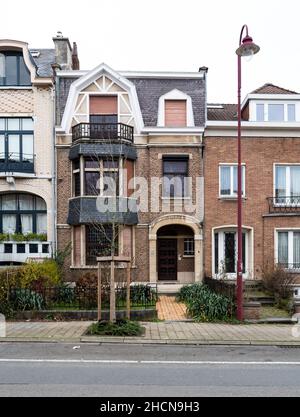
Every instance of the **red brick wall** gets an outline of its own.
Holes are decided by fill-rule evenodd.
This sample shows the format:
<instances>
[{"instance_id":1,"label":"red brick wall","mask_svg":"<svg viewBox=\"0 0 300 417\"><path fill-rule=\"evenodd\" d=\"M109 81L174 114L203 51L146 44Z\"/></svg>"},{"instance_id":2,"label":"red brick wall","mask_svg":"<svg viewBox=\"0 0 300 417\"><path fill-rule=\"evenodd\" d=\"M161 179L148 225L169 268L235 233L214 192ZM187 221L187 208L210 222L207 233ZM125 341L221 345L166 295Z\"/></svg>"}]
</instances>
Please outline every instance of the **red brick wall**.
<instances>
[{"instance_id":1,"label":"red brick wall","mask_svg":"<svg viewBox=\"0 0 300 417\"><path fill-rule=\"evenodd\" d=\"M242 139L242 162L246 164L246 199L243 203L243 226L254 227L254 271L255 277L260 277L260 272L264 262L268 260L274 261L274 229L284 227L300 227L300 217L262 217L269 214L267 197L273 197L273 163L300 163L300 139L294 138L275 138L249 137ZM231 201L219 200L219 163L237 163L237 139L228 137L205 137L205 166L204 170L205 178L205 239L204 244L205 274L212 276L212 229L221 225L237 225L237 200Z\"/></svg>"}]
</instances>

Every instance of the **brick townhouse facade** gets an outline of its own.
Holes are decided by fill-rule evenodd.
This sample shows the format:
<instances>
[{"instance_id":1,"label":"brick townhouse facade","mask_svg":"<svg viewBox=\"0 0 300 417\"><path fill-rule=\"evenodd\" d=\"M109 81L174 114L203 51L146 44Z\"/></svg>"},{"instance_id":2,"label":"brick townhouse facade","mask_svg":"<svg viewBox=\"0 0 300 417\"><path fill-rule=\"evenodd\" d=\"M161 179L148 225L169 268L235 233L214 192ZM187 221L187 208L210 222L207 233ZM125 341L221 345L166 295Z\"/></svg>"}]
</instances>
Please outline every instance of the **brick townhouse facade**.
<instances>
[{"instance_id":1,"label":"brick townhouse facade","mask_svg":"<svg viewBox=\"0 0 300 417\"><path fill-rule=\"evenodd\" d=\"M248 279L260 279L263 265L279 263L292 272L300 273L300 132L299 128L300 116L300 94L270 84L266 84L247 96L242 105L243 124L242 137L243 186L243 217L244 277ZM229 104L208 105L208 120L204 138L205 148L204 168L205 184L205 248L204 253L205 273L216 278L224 277L235 277L236 267L237 209L237 106Z\"/></svg>"},{"instance_id":2,"label":"brick townhouse facade","mask_svg":"<svg viewBox=\"0 0 300 417\"><path fill-rule=\"evenodd\" d=\"M134 281L158 283L171 282L182 284L201 281L203 274L203 242L202 227L204 211L203 152L202 140L206 118L206 67L194 73L117 72L104 63L90 71L57 71L56 84L57 102L56 141L58 194L57 198L58 206L57 225L58 247L62 250L71 240L72 252L67 262L66 279L74 282L84 273L97 271L97 256L114 253L131 257L133 265L133 277ZM98 204L111 202L118 210L100 211ZM107 177L116 181L115 186L110 188L105 182ZM164 181L158 181L165 176L173 183L168 187ZM192 176L192 183L175 182ZM121 263L118 267L118 276L122 276L123 270ZM142 198L143 204L137 211L136 209Z\"/></svg>"}]
</instances>

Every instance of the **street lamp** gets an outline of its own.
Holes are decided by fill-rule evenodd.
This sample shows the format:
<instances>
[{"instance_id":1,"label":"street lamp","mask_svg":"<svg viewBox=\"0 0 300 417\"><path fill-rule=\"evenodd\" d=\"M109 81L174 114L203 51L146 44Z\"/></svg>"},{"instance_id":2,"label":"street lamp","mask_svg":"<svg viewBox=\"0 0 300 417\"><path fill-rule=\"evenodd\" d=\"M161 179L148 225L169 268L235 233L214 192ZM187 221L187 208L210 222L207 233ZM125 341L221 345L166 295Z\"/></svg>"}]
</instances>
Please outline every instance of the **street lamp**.
<instances>
[{"instance_id":1,"label":"street lamp","mask_svg":"<svg viewBox=\"0 0 300 417\"><path fill-rule=\"evenodd\" d=\"M242 165L241 142L241 95L242 73L242 57L251 57L260 51L260 47L254 43L248 32L248 25L243 25L240 36L239 47L236 52L238 56L238 249L237 272L237 319L242 322L244 318L243 309L243 258L242 254L243 250L242 217L242 200L243 196L242 189ZM244 31L247 34L244 36Z\"/></svg>"}]
</instances>

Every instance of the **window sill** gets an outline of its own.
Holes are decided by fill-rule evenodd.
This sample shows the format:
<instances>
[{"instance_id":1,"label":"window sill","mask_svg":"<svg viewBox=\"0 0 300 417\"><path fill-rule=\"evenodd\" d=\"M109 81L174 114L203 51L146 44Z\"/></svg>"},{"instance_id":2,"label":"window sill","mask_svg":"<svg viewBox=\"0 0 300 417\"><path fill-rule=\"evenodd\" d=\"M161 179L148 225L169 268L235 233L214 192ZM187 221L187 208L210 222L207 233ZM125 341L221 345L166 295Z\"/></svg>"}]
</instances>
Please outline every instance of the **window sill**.
<instances>
[{"instance_id":1,"label":"window sill","mask_svg":"<svg viewBox=\"0 0 300 417\"><path fill-rule=\"evenodd\" d=\"M236 197L234 196L227 196L229 197L223 196L219 196L218 199L222 201L237 201L238 199L237 195ZM245 197L242 197L242 199L246 201L249 198Z\"/></svg>"},{"instance_id":2,"label":"window sill","mask_svg":"<svg viewBox=\"0 0 300 417\"><path fill-rule=\"evenodd\" d=\"M0 90L33 90L33 87L31 86L0 86Z\"/></svg>"},{"instance_id":3,"label":"window sill","mask_svg":"<svg viewBox=\"0 0 300 417\"><path fill-rule=\"evenodd\" d=\"M195 255L185 255L181 258L186 259L191 259L195 258Z\"/></svg>"},{"instance_id":4,"label":"window sill","mask_svg":"<svg viewBox=\"0 0 300 417\"><path fill-rule=\"evenodd\" d=\"M161 200L166 201L179 201L190 200L193 198L189 197L161 197Z\"/></svg>"}]
</instances>

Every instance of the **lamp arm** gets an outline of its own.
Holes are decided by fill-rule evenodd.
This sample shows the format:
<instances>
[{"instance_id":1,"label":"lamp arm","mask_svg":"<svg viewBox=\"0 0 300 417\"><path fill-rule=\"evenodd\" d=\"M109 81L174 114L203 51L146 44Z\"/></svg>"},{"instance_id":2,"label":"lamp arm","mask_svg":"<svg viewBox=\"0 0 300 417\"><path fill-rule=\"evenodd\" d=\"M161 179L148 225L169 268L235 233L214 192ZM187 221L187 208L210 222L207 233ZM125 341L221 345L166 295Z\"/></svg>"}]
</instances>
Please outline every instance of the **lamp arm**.
<instances>
[{"instance_id":1,"label":"lamp arm","mask_svg":"<svg viewBox=\"0 0 300 417\"><path fill-rule=\"evenodd\" d=\"M248 25L244 25L242 28L240 36L239 45L240 46L242 45L243 35L243 34L246 29L246 36L249 36L248 29Z\"/></svg>"}]
</instances>

